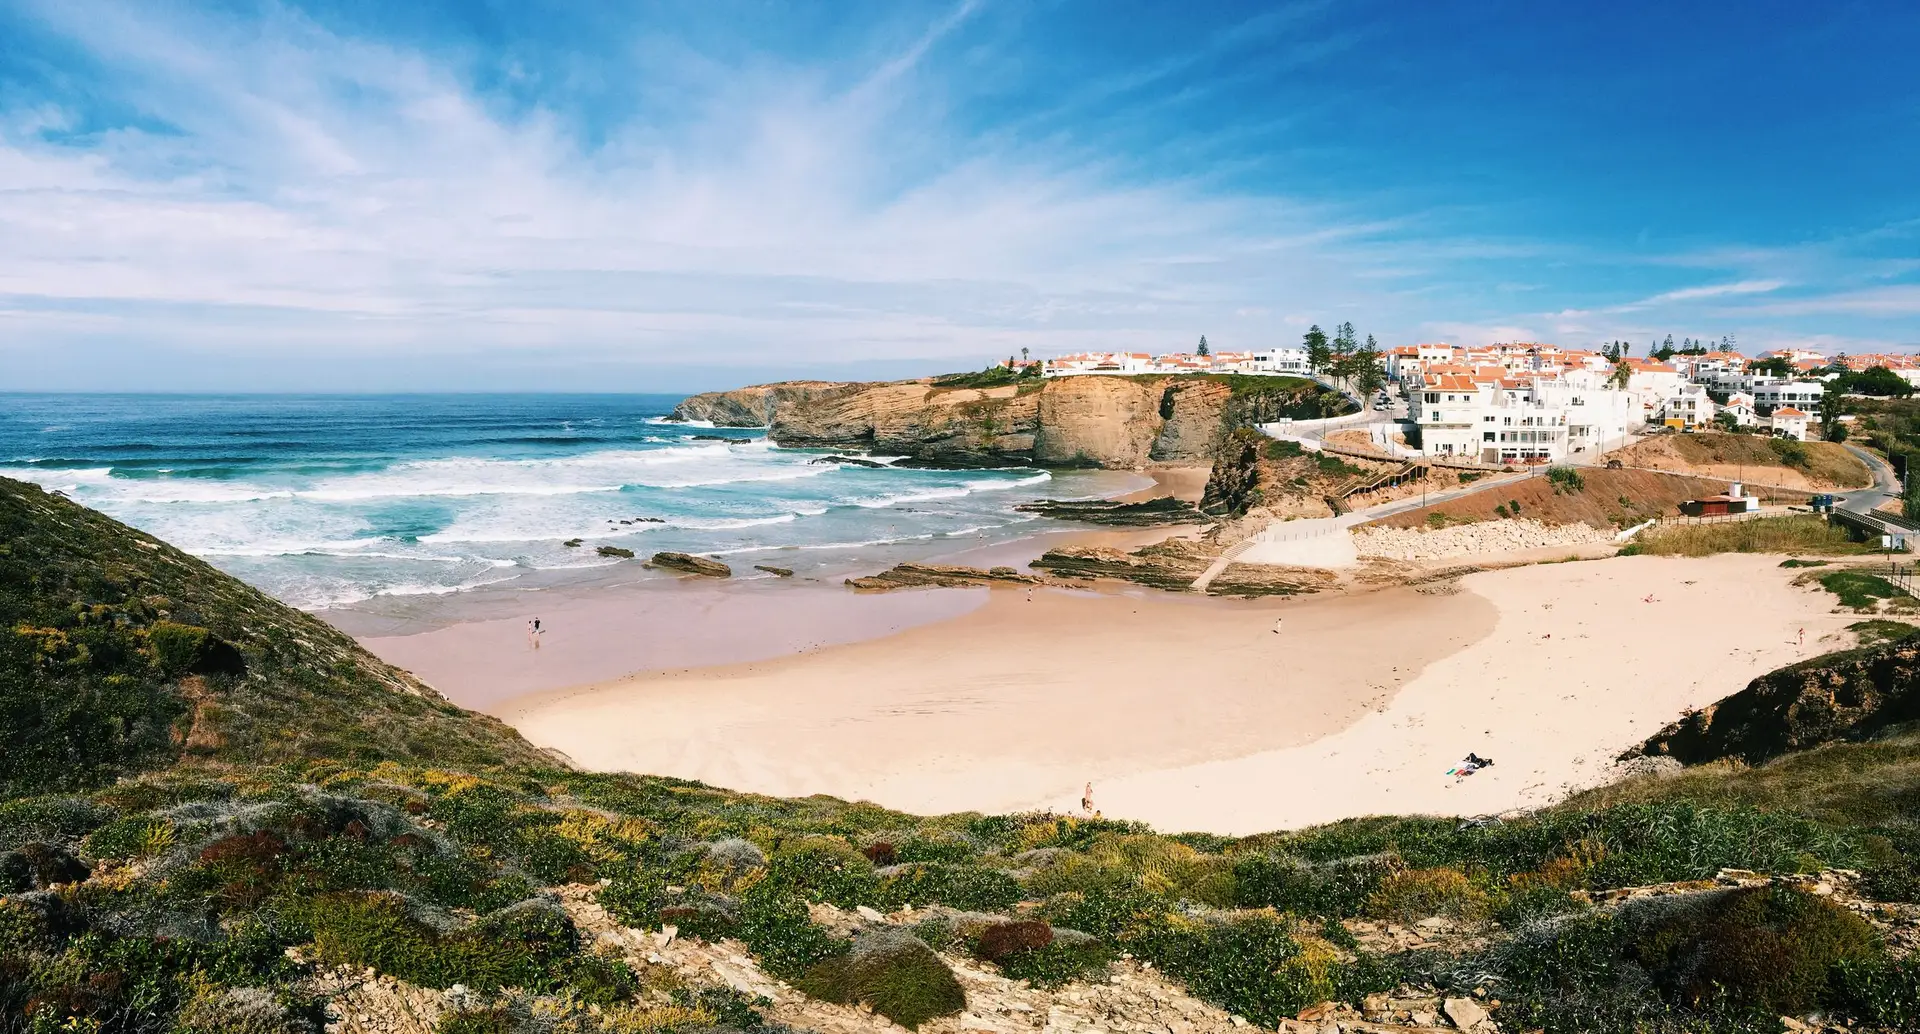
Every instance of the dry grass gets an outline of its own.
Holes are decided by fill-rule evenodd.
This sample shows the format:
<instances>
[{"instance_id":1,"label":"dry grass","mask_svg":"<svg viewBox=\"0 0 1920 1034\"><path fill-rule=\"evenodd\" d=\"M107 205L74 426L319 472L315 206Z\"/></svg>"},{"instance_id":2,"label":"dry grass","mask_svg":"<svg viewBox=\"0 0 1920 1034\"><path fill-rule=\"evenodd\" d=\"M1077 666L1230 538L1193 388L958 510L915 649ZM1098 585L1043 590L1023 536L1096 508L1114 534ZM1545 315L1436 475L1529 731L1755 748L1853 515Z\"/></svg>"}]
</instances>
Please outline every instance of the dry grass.
<instances>
[{"instance_id":1,"label":"dry grass","mask_svg":"<svg viewBox=\"0 0 1920 1034\"><path fill-rule=\"evenodd\" d=\"M1519 502L1519 517L1535 519L1549 525L1584 523L1603 530L1629 527L1653 517L1677 514L1679 502L1725 492L1728 481L1652 471L1625 469L1581 469L1581 488L1555 483L1543 474L1515 482L1498 483L1489 489L1445 502L1397 514L1363 526L1418 528L1503 518L1495 509ZM1767 496L1778 503L1804 501L1806 492L1770 491Z\"/></svg>"},{"instance_id":2,"label":"dry grass","mask_svg":"<svg viewBox=\"0 0 1920 1034\"><path fill-rule=\"evenodd\" d=\"M1844 488L1868 486L1873 478L1865 464L1839 444L1818 441L1798 442L1753 435L1701 433L1661 435L1638 443L1616 455L1629 466L1670 466L1676 461L1698 468L1700 473L1728 474L1726 467L1748 468L1755 481L1768 481L1767 468L1791 470L1817 484Z\"/></svg>"},{"instance_id":3,"label":"dry grass","mask_svg":"<svg viewBox=\"0 0 1920 1034\"><path fill-rule=\"evenodd\" d=\"M1867 544L1851 541L1844 529L1829 524L1822 518L1808 515L1689 525L1673 525L1649 529L1638 536L1628 551L1640 554L1697 557L1723 553L1770 553L1826 555L1853 555L1874 552Z\"/></svg>"}]
</instances>

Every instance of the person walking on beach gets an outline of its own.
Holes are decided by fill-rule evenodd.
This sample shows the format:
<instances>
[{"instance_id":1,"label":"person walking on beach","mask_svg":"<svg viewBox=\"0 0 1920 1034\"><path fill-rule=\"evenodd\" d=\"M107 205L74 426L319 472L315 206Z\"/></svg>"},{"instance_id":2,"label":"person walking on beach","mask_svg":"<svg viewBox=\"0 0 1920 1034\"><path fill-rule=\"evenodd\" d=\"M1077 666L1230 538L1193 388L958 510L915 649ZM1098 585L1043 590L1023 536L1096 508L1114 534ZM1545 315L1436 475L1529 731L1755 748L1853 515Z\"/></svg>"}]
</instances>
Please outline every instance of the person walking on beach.
<instances>
[{"instance_id":1,"label":"person walking on beach","mask_svg":"<svg viewBox=\"0 0 1920 1034\"><path fill-rule=\"evenodd\" d=\"M539 650L543 633L540 619L536 617L532 622L533 648Z\"/></svg>"},{"instance_id":2,"label":"person walking on beach","mask_svg":"<svg viewBox=\"0 0 1920 1034\"><path fill-rule=\"evenodd\" d=\"M1093 792L1090 780L1085 786L1081 803L1082 812L1089 815L1093 815Z\"/></svg>"},{"instance_id":3,"label":"person walking on beach","mask_svg":"<svg viewBox=\"0 0 1920 1034\"><path fill-rule=\"evenodd\" d=\"M1804 646L1804 636L1805 632L1804 628L1799 628L1797 635L1797 645Z\"/></svg>"},{"instance_id":4,"label":"person walking on beach","mask_svg":"<svg viewBox=\"0 0 1920 1034\"><path fill-rule=\"evenodd\" d=\"M1275 634L1280 634L1283 620L1283 618L1276 618L1272 631Z\"/></svg>"}]
</instances>

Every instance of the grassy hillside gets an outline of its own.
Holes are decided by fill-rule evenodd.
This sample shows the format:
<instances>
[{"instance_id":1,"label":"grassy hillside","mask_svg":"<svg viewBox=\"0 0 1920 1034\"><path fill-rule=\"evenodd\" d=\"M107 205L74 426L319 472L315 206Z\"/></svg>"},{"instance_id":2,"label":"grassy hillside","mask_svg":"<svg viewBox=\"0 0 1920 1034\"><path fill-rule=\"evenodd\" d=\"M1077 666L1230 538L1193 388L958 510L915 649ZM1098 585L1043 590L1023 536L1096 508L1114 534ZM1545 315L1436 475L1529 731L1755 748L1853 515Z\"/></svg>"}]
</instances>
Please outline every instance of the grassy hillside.
<instances>
[{"instance_id":1,"label":"grassy hillside","mask_svg":"<svg viewBox=\"0 0 1920 1034\"><path fill-rule=\"evenodd\" d=\"M318 1032L328 1007L366 1016L402 999L439 1034L771 1031L775 1014L838 1030L895 1030L853 1004L928 1030L955 1031L967 995L950 968L980 966L1034 986L1100 987L1122 954L1265 1029L1325 999L1399 1021L1443 997L1480 1001L1505 1031L1777 1031L1779 1014L1841 1016L1857 1030L1898 1030L1920 1017L1920 967L1882 917L1838 906L1792 882L1682 891L1649 903L1613 903L1606 891L1668 881L1710 880L1724 867L1787 875L1843 865L1866 870L1871 893L1912 902L1919 800L1906 780L1912 747L1851 745L1846 778L1890 792L1816 801L1842 774L1824 761L1816 778L1776 777L1797 755L1760 769L1767 791L1738 771L1644 783L1508 822L1383 817L1247 838L1158 834L1129 822L1048 815L920 817L828 798L773 800L671 779L580 773L552 763L493 721L451 707L329 630L143 535L56 498L7 482L3 490L4 756L32 753L0 789L0 1034L75 1032L177 1034ZM675 927L680 942L737 944L746 961L675 967L658 940L623 935L596 944L583 901L637 931ZM812 1014L737 991L743 965L804 989ZM819 906L885 911L853 932ZM343 1003L338 988L371 972L376 990Z\"/></svg>"},{"instance_id":2,"label":"grassy hillside","mask_svg":"<svg viewBox=\"0 0 1920 1034\"><path fill-rule=\"evenodd\" d=\"M543 757L504 725L451 706L414 678L373 658L333 627L267 597L176 549L35 486L0 478L0 792L77 787L189 757L243 763L384 760L488 766L539 762Z\"/></svg>"}]
</instances>

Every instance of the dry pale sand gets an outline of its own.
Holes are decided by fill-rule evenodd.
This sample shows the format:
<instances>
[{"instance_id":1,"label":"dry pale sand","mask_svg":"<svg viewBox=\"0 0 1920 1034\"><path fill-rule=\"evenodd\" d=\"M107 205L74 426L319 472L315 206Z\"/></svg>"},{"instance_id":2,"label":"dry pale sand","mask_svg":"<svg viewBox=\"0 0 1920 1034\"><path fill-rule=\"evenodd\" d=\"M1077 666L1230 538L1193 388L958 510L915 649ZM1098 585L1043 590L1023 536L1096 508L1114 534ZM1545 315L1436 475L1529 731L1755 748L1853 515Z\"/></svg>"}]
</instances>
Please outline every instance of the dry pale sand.
<instances>
[{"instance_id":1,"label":"dry pale sand","mask_svg":"<svg viewBox=\"0 0 1920 1034\"><path fill-rule=\"evenodd\" d=\"M777 795L830 794L920 812L1075 807L1088 779L1105 815L1147 820L1160 828L1245 833L1375 813L1485 814L1535 804L1608 778L1611 756L1682 713L1738 689L1755 675L1845 642L1852 615L1833 613L1830 595L1792 585L1775 557L1727 556L1700 559L1631 557L1472 574L1449 596L1394 590L1352 597L1235 603L1154 593L1138 597L1002 590L970 614L886 637L769 661L636 677L525 698L496 709L537 744L557 747L585 766L673 775ZM1443 774L1470 749L1498 764L1462 781Z\"/></svg>"},{"instance_id":2,"label":"dry pale sand","mask_svg":"<svg viewBox=\"0 0 1920 1034\"><path fill-rule=\"evenodd\" d=\"M1494 609L1475 595L1452 598L1443 607L1409 589L1304 603L1222 601L1153 592L1127 596L1000 589L985 607L952 621L791 658L688 672L643 675L608 685L542 695L497 710L535 743L558 748L585 766L675 775L744 790L783 795L833 794L919 811L1000 810L1092 781L1311 742L1345 727L1388 701L1395 686L1429 662L1483 638L1494 627Z\"/></svg>"},{"instance_id":3,"label":"dry pale sand","mask_svg":"<svg viewBox=\"0 0 1920 1034\"><path fill-rule=\"evenodd\" d=\"M1490 637L1430 665L1382 710L1311 744L1123 777L1100 786L1098 801L1107 811L1170 828L1248 833L1372 814L1487 814L1536 805L1612 779L1614 757L1684 712L1736 691L1757 675L1852 642L1844 628L1859 616L1834 612L1834 598L1819 589L1790 586L1794 571L1780 569L1778 557L1727 555L1704 558L1631 557L1510 569L1469 576L1460 582L1461 592L1490 601L1500 615ZM1497 763L1463 780L1443 774L1469 750ZM1024 804L1066 809L1078 799L1064 788Z\"/></svg>"}]
</instances>

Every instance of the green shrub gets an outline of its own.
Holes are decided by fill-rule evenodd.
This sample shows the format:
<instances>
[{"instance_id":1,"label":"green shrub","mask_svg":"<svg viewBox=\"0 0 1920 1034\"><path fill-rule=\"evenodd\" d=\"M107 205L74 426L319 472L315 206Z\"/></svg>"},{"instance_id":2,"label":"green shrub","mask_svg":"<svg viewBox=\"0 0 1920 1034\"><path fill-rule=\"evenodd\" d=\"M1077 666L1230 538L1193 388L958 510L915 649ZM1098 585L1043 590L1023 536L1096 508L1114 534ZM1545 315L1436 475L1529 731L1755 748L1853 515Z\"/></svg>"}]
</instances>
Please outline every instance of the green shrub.
<instances>
[{"instance_id":1,"label":"green shrub","mask_svg":"<svg viewBox=\"0 0 1920 1034\"><path fill-rule=\"evenodd\" d=\"M597 901L623 924L638 929L653 929L660 925L658 911L667 900L666 884L658 876L646 870L634 867L612 878L609 883L598 891Z\"/></svg>"},{"instance_id":2,"label":"green shrub","mask_svg":"<svg viewBox=\"0 0 1920 1034\"><path fill-rule=\"evenodd\" d=\"M1493 906L1490 895L1457 870L1445 867L1388 873L1367 900L1365 913L1376 918L1394 919L1409 922L1428 917L1441 916L1472 922L1483 921L1490 916Z\"/></svg>"},{"instance_id":3,"label":"green shrub","mask_svg":"<svg viewBox=\"0 0 1920 1034\"><path fill-rule=\"evenodd\" d=\"M801 837L781 845L770 857L765 881L799 894L810 901L831 903L844 908L875 904L879 896L879 883L871 861L844 840L831 837Z\"/></svg>"},{"instance_id":4,"label":"green shrub","mask_svg":"<svg viewBox=\"0 0 1920 1034\"><path fill-rule=\"evenodd\" d=\"M767 972L786 979L795 978L820 962L845 954L850 945L812 922L804 900L767 881L762 881L746 892L741 901L741 919L738 935L756 955Z\"/></svg>"},{"instance_id":5,"label":"green shrub","mask_svg":"<svg viewBox=\"0 0 1920 1034\"><path fill-rule=\"evenodd\" d=\"M1234 860L1235 903L1243 907L1270 907L1300 915L1348 917L1358 915L1386 878L1406 867L1396 855L1357 853L1352 857L1323 862L1307 862L1289 857L1258 853L1243 855Z\"/></svg>"},{"instance_id":6,"label":"green shrub","mask_svg":"<svg viewBox=\"0 0 1920 1034\"><path fill-rule=\"evenodd\" d=\"M531 901L489 915L456 932L444 933L414 915L407 902L396 895L375 893L337 893L316 898L306 909L318 955L327 961L372 967L382 972L426 987L445 988L459 982L480 991L509 986L544 989L555 984L549 968L573 953L577 937L571 923L559 909Z\"/></svg>"},{"instance_id":7,"label":"green shrub","mask_svg":"<svg viewBox=\"0 0 1920 1034\"><path fill-rule=\"evenodd\" d=\"M1015 921L988 926L975 940L974 953L982 959L994 962L1009 979L1024 979L1037 986L1055 986L1078 979L1083 979L1103 970L1111 960L1112 952L1094 937L1072 930L1055 931L1047 923L1032 921Z\"/></svg>"},{"instance_id":8,"label":"green shrub","mask_svg":"<svg viewBox=\"0 0 1920 1034\"><path fill-rule=\"evenodd\" d=\"M1177 841L1149 834L1133 832L1098 836L1079 851L1061 855L1026 879L1027 888L1039 896L1074 891L1136 889L1177 900L1183 899L1224 907L1234 902L1234 863L1220 856L1203 854Z\"/></svg>"},{"instance_id":9,"label":"green shrub","mask_svg":"<svg viewBox=\"0 0 1920 1034\"><path fill-rule=\"evenodd\" d=\"M1039 914L1056 926L1082 930L1108 941L1119 941L1163 920L1173 905L1163 898L1131 888L1117 889L1095 888L1084 892L1071 892L1054 895L1043 904Z\"/></svg>"},{"instance_id":10,"label":"green shrub","mask_svg":"<svg viewBox=\"0 0 1920 1034\"><path fill-rule=\"evenodd\" d=\"M1671 999L1687 1006L1762 1007L1777 1015L1801 1015L1813 1009L1824 996L1836 965L1868 963L1880 957L1874 932L1868 923L1827 899L1784 887L1757 887L1704 895L1669 906L1644 906L1639 911L1654 911L1652 918L1624 917L1637 926L1627 941L1627 955L1646 969Z\"/></svg>"},{"instance_id":11,"label":"green shrub","mask_svg":"<svg viewBox=\"0 0 1920 1034\"><path fill-rule=\"evenodd\" d=\"M1910 956L1899 961L1877 960L1867 962L1843 961L1833 973L1833 1000L1839 1010L1857 1020L1880 1025L1892 1030L1920 1030L1920 957Z\"/></svg>"},{"instance_id":12,"label":"green shrub","mask_svg":"<svg viewBox=\"0 0 1920 1034\"><path fill-rule=\"evenodd\" d=\"M165 819L143 815L117 819L88 835L82 844L84 855L96 859L134 859L151 857L162 853L172 846L175 838L175 827Z\"/></svg>"},{"instance_id":13,"label":"green shrub","mask_svg":"<svg viewBox=\"0 0 1920 1034\"><path fill-rule=\"evenodd\" d=\"M1864 571L1854 570L1841 570L1820 576L1817 580L1820 585L1837 596L1841 605L1859 611L1872 610L1879 600L1895 598L1904 594L1884 578Z\"/></svg>"},{"instance_id":14,"label":"green shrub","mask_svg":"<svg viewBox=\"0 0 1920 1034\"><path fill-rule=\"evenodd\" d=\"M178 677L188 673L197 666L212 634L209 629L160 620L147 629L148 642L153 652L156 663L164 675Z\"/></svg>"},{"instance_id":15,"label":"green shrub","mask_svg":"<svg viewBox=\"0 0 1920 1034\"><path fill-rule=\"evenodd\" d=\"M14 848L31 841L52 842L68 842L82 837L113 819L112 813L83 798L61 796L24 798L0 803L0 849Z\"/></svg>"},{"instance_id":16,"label":"green shrub","mask_svg":"<svg viewBox=\"0 0 1920 1034\"><path fill-rule=\"evenodd\" d=\"M517 1027L516 1019L506 1006L488 1006L479 1008L454 1010L443 1014L435 1028L436 1034L515 1034Z\"/></svg>"},{"instance_id":17,"label":"green shrub","mask_svg":"<svg viewBox=\"0 0 1920 1034\"><path fill-rule=\"evenodd\" d=\"M961 833L937 832L928 834L915 834L895 842L894 861L898 863L931 862L967 862L979 853L975 845Z\"/></svg>"},{"instance_id":18,"label":"green shrub","mask_svg":"<svg viewBox=\"0 0 1920 1034\"><path fill-rule=\"evenodd\" d=\"M1334 990L1331 957L1309 957L1285 921L1271 914L1253 913L1225 922L1176 920L1151 928L1129 942L1128 947L1183 982L1191 993L1269 1029L1307 1006L1330 997Z\"/></svg>"},{"instance_id":19,"label":"green shrub","mask_svg":"<svg viewBox=\"0 0 1920 1034\"><path fill-rule=\"evenodd\" d=\"M190 1001L177 1019L173 1034L305 1034L313 1028L297 1016L268 989L244 986L221 991L210 988Z\"/></svg>"},{"instance_id":20,"label":"green shrub","mask_svg":"<svg viewBox=\"0 0 1920 1034\"><path fill-rule=\"evenodd\" d=\"M961 1012L966 1006L965 992L949 968L928 945L902 931L887 929L859 937L847 954L820 962L809 969L796 985L804 992L822 1000L844 1004L859 1002L906 1028L915 1029L928 1020Z\"/></svg>"},{"instance_id":21,"label":"green shrub","mask_svg":"<svg viewBox=\"0 0 1920 1034\"><path fill-rule=\"evenodd\" d=\"M597 951L572 955L559 960L552 968L553 979L572 997L580 1001L604 1006L617 1004L633 998L639 992L639 983L632 969L618 953L603 949Z\"/></svg>"},{"instance_id":22,"label":"green shrub","mask_svg":"<svg viewBox=\"0 0 1920 1034\"><path fill-rule=\"evenodd\" d=\"M1583 490L1585 486L1583 477L1577 469L1566 466L1551 466L1545 473L1546 478L1554 487L1556 493L1573 493Z\"/></svg>"},{"instance_id":23,"label":"green shrub","mask_svg":"<svg viewBox=\"0 0 1920 1034\"><path fill-rule=\"evenodd\" d=\"M965 864L930 862L908 865L882 879L877 896L882 908L893 909L906 905L940 904L963 910L997 912L1009 909L1024 896L1019 883L1000 870Z\"/></svg>"}]
</instances>

